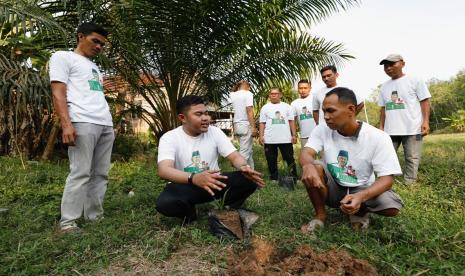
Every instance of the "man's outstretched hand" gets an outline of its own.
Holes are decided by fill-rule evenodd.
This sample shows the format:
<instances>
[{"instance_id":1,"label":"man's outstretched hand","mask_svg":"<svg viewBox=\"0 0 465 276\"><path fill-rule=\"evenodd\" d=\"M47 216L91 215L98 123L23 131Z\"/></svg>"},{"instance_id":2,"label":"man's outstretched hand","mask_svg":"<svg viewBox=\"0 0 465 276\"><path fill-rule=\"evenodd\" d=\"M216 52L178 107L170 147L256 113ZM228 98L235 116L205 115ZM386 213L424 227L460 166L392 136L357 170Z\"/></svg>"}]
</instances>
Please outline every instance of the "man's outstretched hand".
<instances>
[{"instance_id":1,"label":"man's outstretched hand","mask_svg":"<svg viewBox=\"0 0 465 276\"><path fill-rule=\"evenodd\" d=\"M210 195L214 196L216 191L221 191L225 186L226 188L226 184L221 181L226 179L229 177L219 174L220 170L208 170L194 175L192 179L192 183L197 186L207 191Z\"/></svg>"},{"instance_id":2,"label":"man's outstretched hand","mask_svg":"<svg viewBox=\"0 0 465 276\"><path fill-rule=\"evenodd\" d=\"M240 167L240 170L245 177L257 184L258 187L263 188L265 185L265 183L262 177L262 174L254 170L249 166L247 165L243 165L245 166Z\"/></svg>"}]
</instances>

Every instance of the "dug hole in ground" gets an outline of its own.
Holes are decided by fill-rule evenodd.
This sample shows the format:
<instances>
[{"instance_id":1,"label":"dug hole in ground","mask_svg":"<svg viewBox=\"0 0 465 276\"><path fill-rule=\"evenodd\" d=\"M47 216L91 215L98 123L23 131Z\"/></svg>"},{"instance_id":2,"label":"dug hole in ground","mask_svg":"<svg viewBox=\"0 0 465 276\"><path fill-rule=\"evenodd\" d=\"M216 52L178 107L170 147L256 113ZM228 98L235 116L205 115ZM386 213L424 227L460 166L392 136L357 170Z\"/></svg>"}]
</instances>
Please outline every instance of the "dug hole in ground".
<instances>
[{"instance_id":1,"label":"dug hole in ground","mask_svg":"<svg viewBox=\"0 0 465 276\"><path fill-rule=\"evenodd\" d=\"M315 252L309 245L303 245L299 247L291 254L286 254L275 249L275 246L270 242L257 238L253 238L249 249L239 252L235 252L231 249L228 253L227 261L228 266L224 274L230 275L306 275L378 275L376 269L365 260L357 259L346 252L334 249L319 253ZM249 236L249 228L251 225L244 226L244 214L234 210L213 210L212 214L222 222L239 240ZM258 219L258 215L254 219L252 224Z\"/></svg>"}]
</instances>

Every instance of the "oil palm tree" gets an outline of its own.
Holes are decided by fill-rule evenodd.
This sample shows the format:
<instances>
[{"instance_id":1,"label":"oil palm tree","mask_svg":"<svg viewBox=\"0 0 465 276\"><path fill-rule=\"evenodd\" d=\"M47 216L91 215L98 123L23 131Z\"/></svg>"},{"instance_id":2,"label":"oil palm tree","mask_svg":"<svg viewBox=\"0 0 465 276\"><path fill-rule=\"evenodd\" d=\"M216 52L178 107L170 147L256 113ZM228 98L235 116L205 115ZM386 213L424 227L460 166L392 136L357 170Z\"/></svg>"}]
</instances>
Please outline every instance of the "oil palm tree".
<instances>
[{"instance_id":1,"label":"oil palm tree","mask_svg":"<svg viewBox=\"0 0 465 276\"><path fill-rule=\"evenodd\" d=\"M132 1L120 1L111 8L113 29L111 56L118 57L114 67L131 85L135 92L141 95L154 111L145 110L144 117L157 136L177 125L175 105L178 99L188 94L196 94L206 96L209 100L218 104L224 98L232 84L241 79L248 79L258 91L271 79L293 80L301 76L312 77L322 65L337 64L351 58L342 45L312 35L307 31L315 24L331 14L357 3L356 1L324 0L281 0L265 1L241 0L219 1L208 0L204 1L185 0L175 1L161 1L136 0ZM142 81L141 77L152 79L148 82Z\"/></svg>"}]
</instances>

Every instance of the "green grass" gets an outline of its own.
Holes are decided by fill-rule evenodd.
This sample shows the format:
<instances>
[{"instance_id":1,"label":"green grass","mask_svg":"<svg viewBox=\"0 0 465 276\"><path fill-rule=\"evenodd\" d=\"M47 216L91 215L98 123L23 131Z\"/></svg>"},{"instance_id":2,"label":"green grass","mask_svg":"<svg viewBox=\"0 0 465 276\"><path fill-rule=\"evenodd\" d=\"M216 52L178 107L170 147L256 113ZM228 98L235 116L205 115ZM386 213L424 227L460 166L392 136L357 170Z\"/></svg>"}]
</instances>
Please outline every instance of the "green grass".
<instances>
[{"instance_id":1,"label":"green grass","mask_svg":"<svg viewBox=\"0 0 465 276\"><path fill-rule=\"evenodd\" d=\"M224 251L230 248L243 248L248 242L221 241L210 235L206 220L206 213L211 206L207 204L200 206L201 221L194 226L182 228L176 219L162 217L154 210L154 202L165 184L156 176L155 154L148 154L145 158L134 159L128 162L113 162L110 174L110 182L105 201L105 219L97 223L82 223L84 232L80 235L61 236L57 231L61 195L68 168L66 161L48 163L28 164L24 171L18 158L0 157L0 208L9 208L8 212L0 214L0 275L15 274L31 275L40 274L84 274L101 272L116 265L130 272L138 261L159 265L187 247L198 251L205 249L200 260L220 269L225 267ZM412 186L405 186L401 179L396 180L395 189L405 201L406 207L397 218L372 217L372 224L368 232L355 233L350 229L348 219L335 210L330 211L327 226L315 236L302 235L299 231L300 225L307 222L314 212L302 186L290 193L272 184L254 194L248 201L248 208L255 210L261 217L254 227L254 235L274 242L277 247L284 251L290 251L302 244L309 244L318 250L333 248L343 249L360 258L366 259L375 265L380 273L386 275L400 274L409 275L425 273L429 275L465 275L465 135L430 135L425 141L419 182ZM262 151L258 146L256 151L257 169L266 172L266 166ZM126 197L131 187L136 192L133 198Z\"/></svg>"}]
</instances>

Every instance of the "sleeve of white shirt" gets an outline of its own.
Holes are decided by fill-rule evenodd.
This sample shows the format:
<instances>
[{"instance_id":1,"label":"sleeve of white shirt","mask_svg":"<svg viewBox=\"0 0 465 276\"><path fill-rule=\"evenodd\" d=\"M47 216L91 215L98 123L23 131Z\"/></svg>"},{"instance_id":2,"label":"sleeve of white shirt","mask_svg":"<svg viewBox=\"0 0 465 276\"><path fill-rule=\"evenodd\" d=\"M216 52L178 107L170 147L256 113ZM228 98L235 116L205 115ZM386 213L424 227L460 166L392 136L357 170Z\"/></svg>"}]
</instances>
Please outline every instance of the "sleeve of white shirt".
<instances>
[{"instance_id":1,"label":"sleeve of white shirt","mask_svg":"<svg viewBox=\"0 0 465 276\"><path fill-rule=\"evenodd\" d=\"M246 107L253 106L253 95L250 91L248 94L247 92L246 101Z\"/></svg>"},{"instance_id":2,"label":"sleeve of white shirt","mask_svg":"<svg viewBox=\"0 0 465 276\"><path fill-rule=\"evenodd\" d=\"M380 136L372 141L376 142L375 147L375 151L373 155L372 163L373 169L377 177L389 175L401 175L402 171L400 165L396 152L393 146L392 141L388 134L382 132L378 132Z\"/></svg>"},{"instance_id":3,"label":"sleeve of white shirt","mask_svg":"<svg viewBox=\"0 0 465 276\"><path fill-rule=\"evenodd\" d=\"M314 149L317 153L323 150L324 140L324 131L325 125L319 125L311 132L310 137L304 147L308 147Z\"/></svg>"},{"instance_id":4,"label":"sleeve of white shirt","mask_svg":"<svg viewBox=\"0 0 465 276\"><path fill-rule=\"evenodd\" d=\"M294 109L290 106L288 106L287 114L286 115L288 119L288 120L292 120L293 121L294 119L294 115L295 117L293 110Z\"/></svg>"},{"instance_id":5,"label":"sleeve of white shirt","mask_svg":"<svg viewBox=\"0 0 465 276\"><path fill-rule=\"evenodd\" d=\"M314 93L312 99L312 105L313 111L316 111L320 109L320 104L318 98L318 92L316 93Z\"/></svg>"},{"instance_id":6,"label":"sleeve of white shirt","mask_svg":"<svg viewBox=\"0 0 465 276\"><path fill-rule=\"evenodd\" d=\"M417 80L416 92L418 100L421 101L431 97L431 95L425 82L418 79Z\"/></svg>"},{"instance_id":7,"label":"sleeve of white shirt","mask_svg":"<svg viewBox=\"0 0 465 276\"><path fill-rule=\"evenodd\" d=\"M297 108L294 102L292 102L291 105L292 114L294 117L298 115L297 110Z\"/></svg>"},{"instance_id":8,"label":"sleeve of white shirt","mask_svg":"<svg viewBox=\"0 0 465 276\"><path fill-rule=\"evenodd\" d=\"M220 129L216 127L210 127L209 131L213 131L213 137L216 143L218 150L219 154L224 157L225 157L237 150L236 149L224 132Z\"/></svg>"},{"instance_id":9,"label":"sleeve of white shirt","mask_svg":"<svg viewBox=\"0 0 465 276\"><path fill-rule=\"evenodd\" d=\"M69 78L69 62L68 64L69 59L66 55L66 52L56 52L51 56L49 64L49 71L50 81L58 81L63 83L67 83Z\"/></svg>"},{"instance_id":10,"label":"sleeve of white shirt","mask_svg":"<svg viewBox=\"0 0 465 276\"><path fill-rule=\"evenodd\" d=\"M165 134L160 138L158 149L158 162L160 162L164 160L175 160L176 150L176 142L175 137L176 136L169 132Z\"/></svg>"},{"instance_id":11,"label":"sleeve of white shirt","mask_svg":"<svg viewBox=\"0 0 465 276\"><path fill-rule=\"evenodd\" d=\"M260 111L259 122L262 123L266 123L266 106L264 106Z\"/></svg>"}]
</instances>

